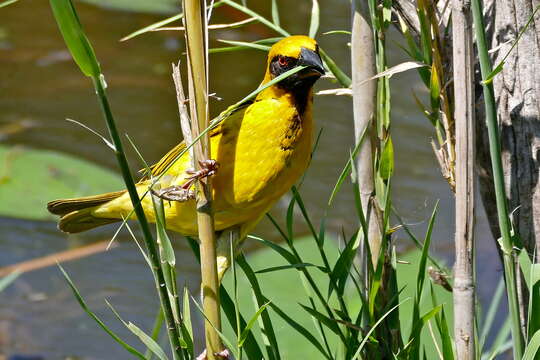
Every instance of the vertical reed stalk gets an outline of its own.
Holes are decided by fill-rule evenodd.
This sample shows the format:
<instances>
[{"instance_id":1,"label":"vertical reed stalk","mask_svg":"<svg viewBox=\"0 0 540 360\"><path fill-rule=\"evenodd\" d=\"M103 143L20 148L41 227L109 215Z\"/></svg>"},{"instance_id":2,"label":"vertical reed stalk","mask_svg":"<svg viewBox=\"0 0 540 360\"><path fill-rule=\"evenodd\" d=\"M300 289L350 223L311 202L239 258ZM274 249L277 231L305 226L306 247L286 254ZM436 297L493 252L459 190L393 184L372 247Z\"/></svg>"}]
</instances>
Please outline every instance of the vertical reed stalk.
<instances>
[{"instance_id":1,"label":"vertical reed stalk","mask_svg":"<svg viewBox=\"0 0 540 360\"><path fill-rule=\"evenodd\" d=\"M374 183L372 134L376 132L373 121L375 113L375 102L377 85L376 81L364 81L375 76L375 45L371 26L369 6L367 2L362 0L353 0L352 5L352 21L351 54L352 82L354 123L356 145L360 142L362 135L366 132L359 154L356 159L357 174L363 211L368 225L367 238L363 241L368 241L371 252L371 260L374 268L376 268L382 239L381 233L380 214L375 214L378 210L373 204ZM365 258L367 254L361 253L361 262L370 261ZM367 268L366 264L362 264L365 272ZM365 253L365 246L360 250Z\"/></svg>"},{"instance_id":2,"label":"vertical reed stalk","mask_svg":"<svg viewBox=\"0 0 540 360\"><path fill-rule=\"evenodd\" d=\"M214 354L224 350L218 333L221 329L220 307L219 298L219 288L216 259L216 237L214 229L214 221L212 209L212 186L210 177L198 182L197 196L196 201L199 238L201 243L201 264L203 307L205 318L205 334L207 359L212 360L216 358ZM189 92L192 136L193 140L198 137L200 132L207 128L209 123L208 118L207 43L206 9L205 2L200 0L184 0L183 3L188 64ZM194 146L194 161L196 168L199 168L199 161L209 159L211 153L209 139L206 134Z\"/></svg>"},{"instance_id":3,"label":"vertical reed stalk","mask_svg":"<svg viewBox=\"0 0 540 360\"><path fill-rule=\"evenodd\" d=\"M501 157L500 141L497 117L497 110L492 82L485 81L493 71L488 51L484 29L481 0L472 0L472 9L476 39L482 79L486 118L488 132L490 156L492 168L499 226L501 234L500 244L503 257L505 279L511 322L514 355L514 359L522 359L524 343L520 319L516 281L516 272L513 253L514 244L511 232L511 228L504 182L504 176Z\"/></svg>"},{"instance_id":4,"label":"vertical reed stalk","mask_svg":"<svg viewBox=\"0 0 540 360\"><path fill-rule=\"evenodd\" d=\"M453 55L455 118L456 150L456 165L455 169L456 189L456 220L455 249L456 259L454 269L454 283L453 287L454 313L460 315L454 317L454 332L457 360L473 360L475 356L475 337L474 333L475 323L474 317L475 311L474 258L474 221L475 213L474 170L475 155L474 146L474 69L472 27L472 21L470 11L470 5L464 0L454 0L452 5Z\"/></svg>"}]
</instances>

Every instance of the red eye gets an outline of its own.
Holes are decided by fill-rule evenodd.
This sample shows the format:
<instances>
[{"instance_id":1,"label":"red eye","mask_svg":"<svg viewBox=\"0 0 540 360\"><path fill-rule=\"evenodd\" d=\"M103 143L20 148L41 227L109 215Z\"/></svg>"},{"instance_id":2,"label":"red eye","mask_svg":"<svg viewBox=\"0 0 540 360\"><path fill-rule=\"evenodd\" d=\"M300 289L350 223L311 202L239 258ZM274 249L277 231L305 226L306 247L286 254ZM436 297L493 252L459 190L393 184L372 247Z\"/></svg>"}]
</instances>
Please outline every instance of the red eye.
<instances>
[{"instance_id":1,"label":"red eye","mask_svg":"<svg viewBox=\"0 0 540 360\"><path fill-rule=\"evenodd\" d=\"M280 66L284 66L288 65L289 61L286 57L279 57L278 60L278 62Z\"/></svg>"}]
</instances>

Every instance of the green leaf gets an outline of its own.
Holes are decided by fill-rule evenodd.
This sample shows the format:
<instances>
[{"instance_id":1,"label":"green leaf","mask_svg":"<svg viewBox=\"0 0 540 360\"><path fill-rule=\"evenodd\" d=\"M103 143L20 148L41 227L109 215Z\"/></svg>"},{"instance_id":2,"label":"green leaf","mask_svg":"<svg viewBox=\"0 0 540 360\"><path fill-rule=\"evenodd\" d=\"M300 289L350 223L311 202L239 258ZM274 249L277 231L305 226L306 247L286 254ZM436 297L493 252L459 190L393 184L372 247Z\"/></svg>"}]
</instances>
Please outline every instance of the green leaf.
<instances>
[{"instance_id":1,"label":"green leaf","mask_svg":"<svg viewBox=\"0 0 540 360\"><path fill-rule=\"evenodd\" d=\"M204 311L197 301L192 296L192 301L201 314L207 322L211 323L210 324L220 337L225 344L228 349L232 352L235 359L239 359L240 357L238 353L237 354L236 349L233 345L232 341L228 338L218 329L210 321L204 313Z\"/></svg>"},{"instance_id":2,"label":"green leaf","mask_svg":"<svg viewBox=\"0 0 540 360\"><path fill-rule=\"evenodd\" d=\"M280 26L279 11L278 7L277 2L276 0L272 0L271 8L272 16L272 21L276 26Z\"/></svg>"},{"instance_id":3,"label":"green leaf","mask_svg":"<svg viewBox=\"0 0 540 360\"><path fill-rule=\"evenodd\" d=\"M1 292L11 284L20 274L20 272L19 271L15 271L5 276L0 278L0 292Z\"/></svg>"},{"instance_id":4,"label":"green leaf","mask_svg":"<svg viewBox=\"0 0 540 360\"><path fill-rule=\"evenodd\" d=\"M338 323L334 320L330 318L316 310L310 307L300 304L301 307L308 312L308 313L319 321L326 326L326 327L337 335L340 335L340 331Z\"/></svg>"},{"instance_id":5,"label":"green leaf","mask_svg":"<svg viewBox=\"0 0 540 360\"><path fill-rule=\"evenodd\" d=\"M428 226L425 237L419 264L416 286L416 290L417 298L415 301L420 301L420 297L422 293L426 271L426 267L429 251L434 222L437 214L438 206L438 200L434 207Z\"/></svg>"},{"instance_id":6,"label":"green leaf","mask_svg":"<svg viewBox=\"0 0 540 360\"><path fill-rule=\"evenodd\" d=\"M242 331L241 335L238 341L238 347L242 347L251 329L261 314L266 309L270 302L266 302L268 303L262 305L249 321L247 325Z\"/></svg>"},{"instance_id":7,"label":"green leaf","mask_svg":"<svg viewBox=\"0 0 540 360\"><path fill-rule=\"evenodd\" d=\"M268 312L261 312L260 317L260 326L263 336L269 360L280 360L280 352L279 347L274 330L274 326ZM243 255L237 256L237 263L240 265L250 284L256 304L259 308L270 302L268 300L263 294L257 278L251 267ZM246 339L253 336L248 328L252 327L248 325L243 325L245 329L248 329L246 334L246 330L242 331L242 338L243 336L242 345Z\"/></svg>"},{"instance_id":8,"label":"green leaf","mask_svg":"<svg viewBox=\"0 0 540 360\"><path fill-rule=\"evenodd\" d=\"M0 2L0 8L7 6L16 2L20 0L8 0Z\"/></svg>"},{"instance_id":9,"label":"green leaf","mask_svg":"<svg viewBox=\"0 0 540 360\"><path fill-rule=\"evenodd\" d=\"M264 46L267 50L272 45L284 37L274 37L272 38L268 38L259 40L252 42L244 42L238 41L234 43L240 44L236 46L213 48L209 49L209 53L218 53L238 51L249 49L266 50L262 47L254 47L258 45ZM220 41L225 43L225 40Z\"/></svg>"},{"instance_id":10,"label":"green leaf","mask_svg":"<svg viewBox=\"0 0 540 360\"><path fill-rule=\"evenodd\" d=\"M434 62L431 69L430 89L430 93L431 105L432 109L437 109L439 108L440 100L440 93L441 89L440 78L438 74L437 69Z\"/></svg>"},{"instance_id":11,"label":"green leaf","mask_svg":"<svg viewBox=\"0 0 540 360\"><path fill-rule=\"evenodd\" d=\"M324 272L326 272L325 268L324 267L309 263L299 263L295 264L286 265L271 267L256 271L254 273L259 274L271 272L284 270L291 269L295 269L309 267L315 267L320 270Z\"/></svg>"},{"instance_id":12,"label":"green leaf","mask_svg":"<svg viewBox=\"0 0 540 360\"><path fill-rule=\"evenodd\" d=\"M320 10L318 0L312 0L312 7L310 24L309 31L308 33L310 38L315 38L318 31L320 18Z\"/></svg>"},{"instance_id":13,"label":"green leaf","mask_svg":"<svg viewBox=\"0 0 540 360\"><path fill-rule=\"evenodd\" d=\"M156 196L152 196L156 221L157 241L159 247L160 253L160 257L162 262L167 262L171 267L175 267L175 255L173 247L169 237L166 230L165 215L163 200Z\"/></svg>"},{"instance_id":14,"label":"green leaf","mask_svg":"<svg viewBox=\"0 0 540 360\"><path fill-rule=\"evenodd\" d=\"M320 47L320 55L326 66L330 71L336 78L337 80L343 87L348 88L352 85L352 80L348 77L328 54Z\"/></svg>"},{"instance_id":15,"label":"green leaf","mask_svg":"<svg viewBox=\"0 0 540 360\"><path fill-rule=\"evenodd\" d=\"M273 242L257 237L248 234L248 238L258 241L269 247L278 253L286 260L292 265L297 264L298 262L296 256L289 251L277 244Z\"/></svg>"},{"instance_id":16,"label":"green leaf","mask_svg":"<svg viewBox=\"0 0 540 360\"><path fill-rule=\"evenodd\" d=\"M534 333L534 334L525 349L522 360L535 360L537 356L536 356L540 347L540 330L539 330Z\"/></svg>"},{"instance_id":17,"label":"green leaf","mask_svg":"<svg viewBox=\"0 0 540 360\"><path fill-rule=\"evenodd\" d=\"M330 275L333 280L331 283L337 284L337 288L338 296L343 296L345 288L346 281L349 276L351 272L351 267L354 259L357 253L357 250L361 243L361 238L357 232L347 243L345 249L341 253L339 257L334 266ZM328 293L328 298L330 297L334 289L334 286L329 286Z\"/></svg>"},{"instance_id":18,"label":"green leaf","mask_svg":"<svg viewBox=\"0 0 540 360\"><path fill-rule=\"evenodd\" d=\"M362 133L358 142L352 152L348 160L338 178L327 203L328 207L331 205L341 186L343 182L351 171L351 165L358 153L362 145L367 131L367 127Z\"/></svg>"},{"instance_id":19,"label":"green leaf","mask_svg":"<svg viewBox=\"0 0 540 360\"><path fill-rule=\"evenodd\" d=\"M158 310L154 323L153 328L151 334L151 336L154 341L158 341L161 330L163 326L164 319L164 315L161 307L159 307ZM152 360L153 354L151 350L152 349L147 348L144 355L147 360Z\"/></svg>"},{"instance_id":20,"label":"green leaf","mask_svg":"<svg viewBox=\"0 0 540 360\"><path fill-rule=\"evenodd\" d=\"M492 83L494 77L503 70L506 60L512 51L519 42L521 38L524 33L528 28L533 20L538 10L540 10L540 4L533 11L524 27L522 27L517 37L508 51L500 62L486 77L481 83L485 85Z\"/></svg>"},{"instance_id":21,"label":"green leaf","mask_svg":"<svg viewBox=\"0 0 540 360\"><path fill-rule=\"evenodd\" d=\"M161 360L168 360L168 358L163 350L153 339L133 323L129 322L127 326L129 330L139 338L147 347L153 353Z\"/></svg>"},{"instance_id":22,"label":"green leaf","mask_svg":"<svg viewBox=\"0 0 540 360\"><path fill-rule=\"evenodd\" d=\"M488 75L485 80L482 81L482 84L487 85L485 84L490 84L493 80L493 78L503 70L505 63L505 61L501 61Z\"/></svg>"},{"instance_id":23,"label":"green leaf","mask_svg":"<svg viewBox=\"0 0 540 360\"><path fill-rule=\"evenodd\" d=\"M131 33L120 39L120 41L125 41L133 38L143 34L147 32L150 32L156 29L165 25L167 25L175 21L182 19L184 14L180 13L160 21L147 26L132 33Z\"/></svg>"},{"instance_id":24,"label":"green leaf","mask_svg":"<svg viewBox=\"0 0 540 360\"><path fill-rule=\"evenodd\" d=\"M223 4L224 3L238 10L243 12L251 17L253 17L268 27L272 29L278 33L284 36L289 36L290 34L278 25L271 22L259 14L250 9L235 2L231 0L223 0Z\"/></svg>"},{"instance_id":25,"label":"green leaf","mask_svg":"<svg viewBox=\"0 0 540 360\"><path fill-rule=\"evenodd\" d=\"M479 349L483 350L485 344L489 333L492 327L495 318L499 310L500 303L504 293L504 280L501 278L496 288L495 293L491 299L487 314L482 327L481 331Z\"/></svg>"},{"instance_id":26,"label":"green leaf","mask_svg":"<svg viewBox=\"0 0 540 360\"><path fill-rule=\"evenodd\" d=\"M135 12L160 13L166 13L177 12L179 9L179 2L176 0L154 0L150 1L146 0L82 0L80 1L110 9Z\"/></svg>"},{"instance_id":27,"label":"green leaf","mask_svg":"<svg viewBox=\"0 0 540 360\"><path fill-rule=\"evenodd\" d=\"M218 39L219 42L231 45L233 45L239 49L245 49L250 48L264 51L266 52L270 50L270 46L266 45L264 45L252 42L237 41L227 40ZM221 48L217 48L218 51Z\"/></svg>"},{"instance_id":28,"label":"green leaf","mask_svg":"<svg viewBox=\"0 0 540 360\"><path fill-rule=\"evenodd\" d=\"M97 79L101 73L100 67L92 47L83 31L81 24L71 0L50 0L50 4L55 18L61 33L70 52L75 61L84 75Z\"/></svg>"},{"instance_id":29,"label":"green leaf","mask_svg":"<svg viewBox=\"0 0 540 360\"><path fill-rule=\"evenodd\" d=\"M445 315L444 306L441 310L440 319L437 323L440 330L440 334L442 343L443 359L446 360L454 360L453 341L448 326L448 322Z\"/></svg>"},{"instance_id":30,"label":"green leaf","mask_svg":"<svg viewBox=\"0 0 540 360\"><path fill-rule=\"evenodd\" d=\"M351 31L343 30L331 30L333 31L328 31L321 34L324 35L341 34L348 35L352 35L352 33Z\"/></svg>"},{"instance_id":31,"label":"green leaf","mask_svg":"<svg viewBox=\"0 0 540 360\"><path fill-rule=\"evenodd\" d=\"M488 352L483 354L482 359L491 360L495 359L496 357L504 351L504 342L509 338L511 331L511 325L510 318L508 315L503 325L499 329L494 341L491 345L491 349Z\"/></svg>"},{"instance_id":32,"label":"green leaf","mask_svg":"<svg viewBox=\"0 0 540 360\"><path fill-rule=\"evenodd\" d=\"M331 359L330 357L324 349L321 343L312 335L310 331L309 331L299 323L289 316L282 310L278 306L273 303L270 303L270 307L290 326L305 338L313 345L317 348L320 353L324 355L327 359Z\"/></svg>"},{"instance_id":33,"label":"green leaf","mask_svg":"<svg viewBox=\"0 0 540 360\"><path fill-rule=\"evenodd\" d=\"M188 288L184 286L183 299L183 319L182 317L184 327L186 330L192 343L193 337L193 330L191 318L191 312L189 298L190 297Z\"/></svg>"},{"instance_id":34,"label":"green leaf","mask_svg":"<svg viewBox=\"0 0 540 360\"><path fill-rule=\"evenodd\" d=\"M394 168L394 158L393 145L390 135L384 144L384 147L382 152L380 161L379 170L380 175L383 180L388 180L391 176L393 172Z\"/></svg>"},{"instance_id":35,"label":"green leaf","mask_svg":"<svg viewBox=\"0 0 540 360\"><path fill-rule=\"evenodd\" d=\"M409 300L410 300L410 298L406 298L398 304L393 307L389 310L375 322L375 323L363 338L363 339L352 358L353 360L355 359L359 359L360 354L371 335L384 319L391 314L391 313L405 302Z\"/></svg>"},{"instance_id":36,"label":"green leaf","mask_svg":"<svg viewBox=\"0 0 540 360\"><path fill-rule=\"evenodd\" d=\"M71 279L62 266L59 263L58 266L72 291L76 299L85 312L110 336L118 343L133 355L142 360L145 360L144 355L118 337L115 333L111 330L91 311L75 286Z\"/></svg>"}]
</instances>

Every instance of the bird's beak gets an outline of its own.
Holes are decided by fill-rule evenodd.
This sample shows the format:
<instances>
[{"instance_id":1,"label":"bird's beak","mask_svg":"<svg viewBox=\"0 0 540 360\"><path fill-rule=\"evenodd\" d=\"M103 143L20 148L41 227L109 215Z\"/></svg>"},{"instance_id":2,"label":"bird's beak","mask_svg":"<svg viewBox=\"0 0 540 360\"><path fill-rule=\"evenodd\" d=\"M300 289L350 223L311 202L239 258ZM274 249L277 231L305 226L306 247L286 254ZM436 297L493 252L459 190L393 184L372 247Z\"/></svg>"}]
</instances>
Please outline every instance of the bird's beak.
<instances>
[{"instance_id":1,"label":"bird's beak","mask_svg":"<svg viewBox=\"0 0 540 360\"><path fill-rule=\"evenodd\" d=\"M302 72L304 76L317 76L319 77L325 74L324 66L321 58L318 53L312 50L306 48L302 48L298 62L298 65L307 66L307 69L303 70Z\"/></svg>"}]
</instances>

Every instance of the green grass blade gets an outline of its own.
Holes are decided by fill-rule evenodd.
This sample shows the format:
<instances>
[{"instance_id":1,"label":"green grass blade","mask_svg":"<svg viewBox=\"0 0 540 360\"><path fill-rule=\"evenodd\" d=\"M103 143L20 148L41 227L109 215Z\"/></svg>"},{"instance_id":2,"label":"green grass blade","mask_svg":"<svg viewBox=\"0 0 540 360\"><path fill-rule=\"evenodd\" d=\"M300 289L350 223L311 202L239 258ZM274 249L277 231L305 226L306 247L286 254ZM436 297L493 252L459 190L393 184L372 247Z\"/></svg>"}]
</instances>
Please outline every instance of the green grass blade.
<instances>
[{"instance_id":1,"label":"green grass blade","mask_svg":"<svg viewBox=\"0 0 540 360\"><path fill-rule=\"evenodd\" d=\"M538 351L540 347L540 330L539 330L534 333L534 334L525 349L524 354L522 360L535 360L537 357Z\"/></svg>"},{"instance_id":2,"label":"green grass blade","mask_svg":"<svg viewBox=\"0 0 540 360\"><path fill-rule=\"evenodd\" d=\"M419 263L419 268L417 278L416 286L416 290L417 301L420 301L420 297L422 293L425 278L427 261L432 234L434 222L437 214L438 206L438 200L434 207L428 226L425 237L421 255Z\"/></svg>"},{"instance_id":3,"label":"green grass blade","mask_svg":"<svg viewBox=\"0 0 540 360\"><path fill-rule=\"evenodd\" d=\"M220 289L220 305L231 327L236 330L236 321L237 323L235 304L225 288L221 284ZM243 348L250 359L263 359L264 357L257 341L252 333L250 331L245 341ZM200 253L198 241L190 237L186 237L189 245L193 252L196 259L200 264ZM239 321L242 329L248 324L240 313ZM184 311L189 308L189 296L187 300L184 297ZM236 332L237 337L241 335ZM187 301L187 306L185 303Z\"/></svg>"},{"instance_id":4,"label":"green grass blade","mask_svg":"<svg viewBox=\"0 0 540 360\"><path fill-rule=\"evenodd\" d=\"M5 0L7 1L0 2L0 8L10 5L17 2L18 1L20 0Z\"/></svg>"},{"instance_id":5,"label":"green grass blade","mask_svg":"<svg viewBox=\"0 0 540 360\"><path fill-rule=\"evenodd\" d=\"M161 360L169 360L162 348L158 344L152 337L148 335L133 323L129 322L127 326L129 330L141 340L152 353L153 353Z\"/></svg>"},{"instance_id":6,"label":"green grass blade","mask_svg":"<svg viewBox=\"0 0 540 360\"><path fill-rule=\"evenodd\" d=\"M272 272L291 269L305 268L308 267L314 267L322 271L323 272L327 272L325 268L311 263L298 263L296 264L284 265L271 267L256 271L254 272L257 274L267 273Z\"/></svg>"},{"instance_id":7,"label":"green grass blade","mask_svg":"<svg viewBox=\"0 0 540 360\"><path fill-rule=\"evenodd\" d=\"M235 41L229 40L218 39L219 42L234 46L239 48L239 50L242 49L246 49L250 48L252 49L261 50L267 52L270 50L270 46L256 43L254 42Z\"/></svg>"},{"instance_id":8,"label":"green grass blade","mask_svg":"<svg viewBox=\"0 0 540 360\"><path fill-rule=\"evenodd\" d=\"M1 278L0 279L0 292L1 292L11 284L20 274L20 272L19 271L15 271Z\"/></svg>"},{"instance_id":9,"label":"green grass blade","mask_svg":"<svg viewBox=\"0 0 540 360\"><path fill-rule=\"evenodd\" d=\"M151 334L152 339L157 342L158 341L162 326L163 326L164 318L163 312L161 308L162 307L158 307L158 312L155 319ZM147 350L146 350L144 355L147 360L151 360L153 355L153 352L147 346Z\"/></svg>"},{"instance_id":10,"label":"green grass blade","mask_svg":"<svg viewBox=\"0 0 540 360\"><path fill-rule=\"evenodd\" d=\"M510 54L517 45L525 31L526 31L534 19L536 14L540 8L539 4L534 10L525 25L520 31L517 37L514 41L512 45L498 65L494 69L491 73L486 76L486 79L482 82L485 84L491 83L494 77L503 70L506 60Z\"/></svg>"},{"instance_id":11,"label":"green grass blade","mask_svg":"<svg viewBox=\"0 0 540 360\"><path fill-rule=\"evenodd\" d=\"M261 315L263 311L265 311L270 302L267 302L261 306L249 321L246 326L242 331L240 337L238 341L238 346L242 347L246 339L248 334L255 323Z\"/></svg>"},{"instance_id":12,"label":"green grass blade","mask_svg":"<svg viewBox=\"0 0 540 360\"><path fill-rule=\"evenodd\" d=\"M299 262L296 256L292 253L281 246L273 242L269 241L266 240L256 236L248 235L248 238L255 240L269 247L275 251L279 254L292 265L298 264Z\"/></svg>"},{"instance_id":13,"label":"green grass blade","mask_svg":"<svg viewBox=\"0 0 540 360\"><path fill-rule=\"evenodd\" d=\"M62 273L65 279L72 291L76 299L84 311L112 338L125 349L130 353L138 358L143 360L145 359L144 355L128 344L124 341L111 330L99 319L95 313L91 311L82 297L80 293L63 267L59 263L58 266Z\"/></svg>"},{"instance_id":14,"label":"green grass blade","mask_svg":"<svg viewBox=\"0 0 540 360\"><path fill-rule=\"evenodd\" d=\"M330 318L311 307L301 304L300 305L301 307L312 316L317 319L320 323L324 324L326 327L337 335L342 335L338 324L335 320Z\"/></svg>"},{"instance_id":15,"label":"green grass blade","mask_svg":"<svg viewBox=\"0 0 540 360\"><path fill-rule=\"evenodd\" d=\"M231 0L223 0L223 4L224 3L250 16L255 18L262 23L268 27L272 29L278 33L284 36L289 36L290 34L278 25L275 24L265 18L259 14L250 9L235 2Z\"/></svg>"},{"instance_id":16,"label":"green grass blade","mask_svg":"<svg viewBox=\"0 0 540 360\"><path fill-rule=\"evenodd\" d=\"M490 303L486 317L481 331L480 340L479 346L481 351L483 349L488 335L493 325L493 322L499 310L500 303L504 293L504 280L500 279L497 287Z\"/></svg>"},{"instance_id":17,"label":"green grass blade","mask_svg":"<svg viewBox=\"0 0 540 360\"><path fill-rule=\"evenodd\" d=\"M278 314L284 321L301 335L309 341L312 345L316 347L319 352L324 355L326 359L330 360L331 358L330 356L323 347L321 343L304 327L289 316L283 311L274 303L270 303L270 308Z\"/></svg>"},{"instance_id":18,"label":"green grass blade","mask_svg":"<svg viewBox=\"0 0 540 360\"><path fill-rule=\"evenodd\" d=\"M509 337L511 332L511 326L510 317L507 317L505 321L501 327L500 327L498 332L493 342L489 351L482 356L482 359L491 360L495 359L496 357L504 351L503 346L506 341Z\"/></svg>"},{"instance_id":19,"label":"green grass blade","mask_svg":"<svg viewBox=\"0 0 540 360\"><path fill-rule=\"evenodd\" d=\"M279 27L280 26L279 9L277 4L277 0L272 0L272 1L271 5L272 21L275 25Z\"/></svg>"},{"instance_id":20,"label":"green grass blade","mask_svg":"<svg viewBox=\"0 0 540 360\"><path fill-rule=\"evenodd\" d=\"M174 22L183 18L184 14L180 13L152 24L140 29L133 32L120 39L120 41L125 41L141 35L145 33L150 32L156 29ZM213 8L216 8L224 4L220 1L216 1L213 5Z\"/></svg>"},{"instance_id":21,"label":"green grass blade","mask_svg":"<svg viewBox=\"0 0 540 360\"><path fill-rule=\"evenodd\" d=\"M190 296L187 287L184 287L183 298L183 305L182 309L183 315L182 317L184 326L191 341L193 340L193 330L191 318L191 311L189 299Z\"/></svg>"},{"instance_id":22,"label":"green grass blade","mask_svg":"<svg viewBox=\"0 0 540 360\"><path fill-rule=\"evenodd\" d=\"M170 266L174 268L175 264L175 256L173 247L169 237L166 231L165 216L164 205L162 199L156 196L152 196L156 221L157 242L159 246L160 253L160 257L162 262L167 262Z\"/></svg>"},{"instance_id":23,"label":"green grass blade","mask_svg":"<svg viewBox=\"0 0 540 360\"><path fill-rule=\"evenodd\" d=\"M94 51L85 34L71 0L50 0L50 4L55 18L61 33L72 56L75 61L84 75L91 77L98 78L101 72L100 67L95 55Z\"/></svg>"},{"instance_id":24,"label":"green grass blade","mask_svg":"<svg viewBox=\"0 0 540 360\"><path fill-rule=\"evenodd\" d=\"M196 305L196 307L205 319L207 321L209 321L212 326L219 335L222 340L226 345L229 350L233 353L235 359L240 359L240 357L236 350L236 347L233 346L233 342L228 338L211 323L204 313L203 309L193 297L191 297L192 302ZM234 329L234 324L233 327Z\"/></svg>"},{"instance_id":25,"label":"green grass blade","mask_svg":"<svg viewBox=\"0 0 540 360\"><path fill-rule=\"evenodd\" d=\"M366 128L361 135L358 143L353 150L351 155L348 160L336 182L332 191L329 199L327 205L330 206L335 198L340 189L342 184L349 174L351 170L351 165L358 153L362 145L364 138L366 134Z\"/></svg>"},{"instance_id":26,"label":"green grass blade","mask_svg":"<svg viewBox=\"0 0 540 360\"><path fill-rule=\"evenodd\" d=\"M345 288L346 281L349 276L351 272L351 268L352 264L357 252L357 250L361 243L361 238L357 232L347 243L345 249L341 253L332 270L330 275L333 279L333 283L337 284L337 288L334 289L334 286L329 286L328 293L328 297L330 297L333 291L337 289L338 296L343 296Z\"/></svg>"},{"instance_id":27,"label":"green grass blade","mask_svg":"<svg viewBox=\"0 0 540 360\"><path fill-rule=\"evenodd\" d=\"M315 38L317 34L319 26L320 18L320 10L318 0L312 0L312 7L311 14L309 31L308 33L310 38Z\"/></svg>"},{"instance_id":28,"label":"green grass blade","mask_svg":"<svg viewBox=\"0 0 540 360\"><path fill-rule=\"evenodd\" d=\"M443 360L453 360L454 358L453 343L450 331L449 332L448 322L445 314L444 307L441 310L440 318L437 322L442 342Z\"/></svg>"},{"instance_id":29,"label":"green grass blade","mask_svg":"<svg viewBox=\"0 0 540 360\"><path fill-rule=\"evenodd\" d=\"M154 30L165 25L167 25L175 21L182 19L184 15L183 13L180 13L147 26L136 31L131 33L120 39L121 42L126 41L143 34Z\"/></svg>"},{"instance_id":30,"label":"green grass blade","mask_svg":"<svg viewBox=\"0 0 540 360\"><path fill-rule=\"evenodd\" d=\"M359 357L364 347L371 335L376 329L380 323L396 309L404 303L409 300L410 300L410 298L406 298L386 312L383 316L380 317L366 334L363 338L363 339L359 346L354 354L351 359L353 360L355 359L359 359Z\"/></svg>"},{"instance_id":31,"label":"green grass blade","mask_svg":"<svg viewBox=\"0 0 540 360\"><path fill-rule=\"evenodd\" d=\"M268 358L270 360L278 360L281 358L279 349L279 345L276 336L274 326L268 312L262 312L260 318L260 327L265 341ZM239 256L237 261L246 276L251 286L256 304L260 309L264 304L269 302L267 298L263 294L258 280L253 270L243 255ZM248 326L244 326L246 329Z\"/></svg>"},{"instance_id":32,"label":"green grass blade","mask_svg":"<svg viewBox=\"0 0 540 360\"><path fill-rule=\"evenodd\" d=\"M105 300L106 303L118 320L122 323L136 336L137 336L150 352L157 356L161 360L168 360L167 356L163 350L152 337L148 335L133 323L124 321L120 315L115 309L109 301Z\"/></svg>"},{"instance_id":33,"label":"green grass blade","mask_svg":"<svg viewBox=\"0 0 540 360\"><path fill-rule=\"evenodd\" d=\"M330 71L336 78L337 80L343 87L348 88L352 85L352 80L348 77L328 54L321 48L320 51L320 55L326 66Z\"/></svg>"}]
</instances>

